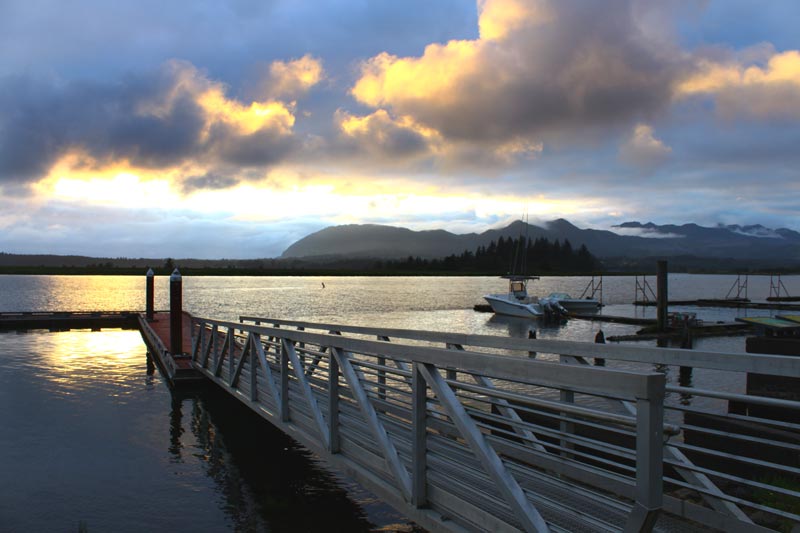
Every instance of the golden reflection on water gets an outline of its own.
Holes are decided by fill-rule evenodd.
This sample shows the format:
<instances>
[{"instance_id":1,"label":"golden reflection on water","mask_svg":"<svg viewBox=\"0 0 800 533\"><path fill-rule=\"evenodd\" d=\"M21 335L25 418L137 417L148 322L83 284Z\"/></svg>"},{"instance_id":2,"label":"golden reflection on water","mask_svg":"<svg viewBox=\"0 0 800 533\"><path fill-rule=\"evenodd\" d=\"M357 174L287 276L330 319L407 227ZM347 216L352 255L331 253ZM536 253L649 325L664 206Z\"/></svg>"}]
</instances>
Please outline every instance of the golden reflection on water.
<instances>
[{"instance_id":1,"label":"golden reflection on water","mask_svg":"<svg viewBox=\"0 0 800 533\"><path fill-rule=\"evenodd\" d=\"M133 276L55 276L50 288L51 298L60 304L54 307L60 310L100 310L104 311L121 310L135 310L144 308L144 276L139 277Z\"/></svg>"},{"instance_id":2,"label":"golden reflection on water","mask_svg":"<svg viewBox=\"0 0 800 533\"><path fill-rule=\"evenodd\" d=\"M141 276L70 276L66 275L48 276L0 276L0 311L116 311L143 310L145 306L145 281L144 268ZM166 308L168 301L168 276L156 276L156 308Z\"/></svg>"},{"instance_id":3,"label":"golden reflection on water","mask_svg":"<svg viewBox=\"0 0 800 533\"><path fill-rule=\"evenodd\" d=\"M134 387L131 381L132 375L138 374L143 375L146 367L146 349L138 331L111 330L95 331L86 330L41 334L38 352L39 360L34 364L39 369L37 373L52 384L51 391L63 396L70 396L90 387L102 386L110 397L120 397L129 394L139 387Z\"/></svg>"}]
</instances>

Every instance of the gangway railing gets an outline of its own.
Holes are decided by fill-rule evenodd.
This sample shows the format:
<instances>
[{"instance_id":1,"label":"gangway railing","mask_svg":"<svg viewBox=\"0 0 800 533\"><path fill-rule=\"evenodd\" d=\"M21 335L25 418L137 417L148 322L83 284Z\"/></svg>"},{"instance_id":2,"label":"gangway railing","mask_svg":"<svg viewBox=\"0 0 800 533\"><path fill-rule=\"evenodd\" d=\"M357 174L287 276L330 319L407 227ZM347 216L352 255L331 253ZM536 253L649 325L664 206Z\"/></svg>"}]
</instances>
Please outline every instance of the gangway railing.
<instances>
[{"instance_id":1,"label":"gangway railing","mask_svg":"<svg viewBox=\"0 0 800 533\"><path fill-rule=\"evenodd\" d=\"M579 297L580 299L589 298L597 298L599 293L599 298L598 300L601 306L604 305L603 294L603 274L593 274L589 282Z\"/></svg>"},{"instance_id":2,"label":"gangway railing","mask_svg":"<svg viewBox=\"0 0 800 533\"><path fill-rule=\"evenodd\" d=\"M241 323L193 318L192 357L196 368L252 409L423 526L433 530L552 531L649 531L656 521L663 500L662 479L663 439L673 431L663 425L664 375L656 372L634 372L593 367L570 367L534 359L379 340L356 338L343 328L335 329L297 322L292 329L269 324ZM621 399L636 405L633 414L607 407ZM575 401L562 401L563 393L574 395Z\"/></svg>"},{"instance_id":3,"label":"gangway railing","mask_svg":"<svg viewBox=\"0 0 800 533\"><path fill-rule=\"evenodd\" d=\"M656 295L648 281L646 275L641 275L641 282L639 275L635 275L635 286L634 305L646 305L650 302L654 302L658 299Z\"/></svg>"},{"instance_id":4,"label":"gangway railing","mask_svg":"<svg viewBox=\"0 0 800 533\"><path fill-rule=\"evenodd\" d=\"M664 406L666 422L679 433L668 439L664 447L664 510L688 520L724 531L768 531L789 529L800 520L800 402L778 398L747 395L741 392L749 374L800 379L800 357L759 354L728 353L652 347L611 345L555 340L518 339L495 336L365 327L241 316L240 321L271 325L275 327L313 329L365 338L393 339L425 345L522 356L537 354L537 359L589 367L591 360L605 360L607 367L641 371L657 370L667 378ZM631 414L631 402L618 401L607 404L623 413ZM782 417L772 418L763 414L775 410L784 413ZM560 399L569 400L568 393Z\"/></svg>"}]
</instances>

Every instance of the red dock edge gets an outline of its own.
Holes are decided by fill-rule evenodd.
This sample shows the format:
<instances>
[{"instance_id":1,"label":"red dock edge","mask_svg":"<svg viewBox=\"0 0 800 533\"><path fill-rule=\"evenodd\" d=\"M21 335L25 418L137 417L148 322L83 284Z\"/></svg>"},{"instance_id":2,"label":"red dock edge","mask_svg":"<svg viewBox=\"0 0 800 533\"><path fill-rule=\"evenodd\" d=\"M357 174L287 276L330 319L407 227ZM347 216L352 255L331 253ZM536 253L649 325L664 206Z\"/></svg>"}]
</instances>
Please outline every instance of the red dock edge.
<instances>
[{"instance_id":1,"label":"red dock edge","mask_svg":"<svg viewBox=\"0 0 800 533\"><path fill-rule=\"evenodd\" d=\"M204 382L205 378L193 366L190 353L191 349L191 315L187 312L183 312L182 329L182 342L183 354L172 354L167 348L170 344L170 312L156 312L152 321L148 321L143 314L138 315L139 327L143 338L152 357L170 383L174 385Z\"/></svg>"}]
</instances>

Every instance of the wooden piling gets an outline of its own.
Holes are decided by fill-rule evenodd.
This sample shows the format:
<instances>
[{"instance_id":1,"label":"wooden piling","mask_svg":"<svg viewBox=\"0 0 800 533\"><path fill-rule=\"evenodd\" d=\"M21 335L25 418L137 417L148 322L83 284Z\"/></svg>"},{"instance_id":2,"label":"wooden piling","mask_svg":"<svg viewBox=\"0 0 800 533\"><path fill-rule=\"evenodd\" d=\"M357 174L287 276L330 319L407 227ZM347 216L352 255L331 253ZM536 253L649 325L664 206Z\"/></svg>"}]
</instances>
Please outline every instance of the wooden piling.
<instances>
[{"instance_id":1,"label":"wooden piling","mask_svg":"<svg viewBox=\"0 0 800 533\"><path fill-rule=\"evenodd\" d=\"M659 260L657 263L657 326L659 331L665 331L667 327L668 301L668 284L667 277L668 273L667 266L667 261L663 260Z\"/></svg>"},{"instance_id":2,"label":"wooden piling","mask_svg":"<svg viewBox=\"0 0 800 533\"><path fill-rule=\"evenodd\" d=\"M179 271L176 267L170 277L170 352L174 355L178 355L183 353L183 346L182 321L183 317L182 306L182 278Z\"/></svg>"},{"instance_id":3,"label":"wooden piling","mask_svg":"<svg viewBox=\"0 0 800 533\"><path fill-rule=\"evenodd\" d=\"M154 317L154 273L152 269L148 269L146 276L146 318L148 321L152 321Z\"/></svg>"}]
</instances>

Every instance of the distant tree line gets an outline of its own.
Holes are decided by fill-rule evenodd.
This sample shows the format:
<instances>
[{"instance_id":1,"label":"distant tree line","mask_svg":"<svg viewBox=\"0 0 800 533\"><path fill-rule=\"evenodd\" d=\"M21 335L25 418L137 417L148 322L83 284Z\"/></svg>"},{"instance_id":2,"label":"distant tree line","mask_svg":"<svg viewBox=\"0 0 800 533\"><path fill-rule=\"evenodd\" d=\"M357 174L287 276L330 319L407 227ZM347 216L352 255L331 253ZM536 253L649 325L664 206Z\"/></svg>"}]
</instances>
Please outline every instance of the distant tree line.
<instances>
[{"instance_id":1,"label":"distant tree line","mask_svg":"<svg viewBox=\"0 0 800 533\"><path fill-rule=\"evenodd\" d=\"M546 237L532 240L525 237L515 238L500 238L496 241L492 241L488 246L480 246L474 251L466 250L459 255L454 254L442 259L426 259L410 256L404 260L395 260L380 262L375 267L385 270L412 271L431 271L477 273L503 275L508 273L525 274L554 273L589 273L600 269L600 263L589 251L585 245L581 245L576 251L568 240L550 242Z\"/></svg>"}]
</instances>

